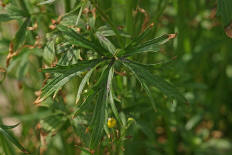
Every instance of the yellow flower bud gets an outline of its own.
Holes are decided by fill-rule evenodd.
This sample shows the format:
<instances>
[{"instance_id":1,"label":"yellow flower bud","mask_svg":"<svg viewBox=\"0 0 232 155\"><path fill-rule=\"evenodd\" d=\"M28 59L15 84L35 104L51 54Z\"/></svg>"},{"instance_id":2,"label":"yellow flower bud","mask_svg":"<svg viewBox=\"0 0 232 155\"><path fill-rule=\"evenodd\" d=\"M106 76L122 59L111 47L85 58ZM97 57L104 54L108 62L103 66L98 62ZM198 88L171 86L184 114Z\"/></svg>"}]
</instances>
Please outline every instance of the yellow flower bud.
<instances>
[{"instance_id":1,"label":"yellow flower bud","mask_svg":"<svg viewBox=\"0 0 232 155\"><path fill-rule=\"evenodd\" d=\"M116 125L116 120L113 118L108 118L107 124L109 128L114 128Z\"/></svg>"},{"instance_id":2,"label":"yellow flower bud","mask_svg":"<svg viewBox=\"0 0 232 155\"><path fill-rule=\"evenodd\" d=\"M129 116L128 121L134 121L134 118L130 117Z\"/></svg>"}]
</instances>

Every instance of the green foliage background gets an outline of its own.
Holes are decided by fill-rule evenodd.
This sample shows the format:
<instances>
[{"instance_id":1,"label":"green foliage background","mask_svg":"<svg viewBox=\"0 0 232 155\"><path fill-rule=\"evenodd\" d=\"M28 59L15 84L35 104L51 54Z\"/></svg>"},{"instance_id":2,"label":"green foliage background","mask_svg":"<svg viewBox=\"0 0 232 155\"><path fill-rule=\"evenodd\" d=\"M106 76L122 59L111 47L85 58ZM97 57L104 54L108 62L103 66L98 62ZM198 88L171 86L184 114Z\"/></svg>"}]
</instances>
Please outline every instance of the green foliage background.
<instances>
[{"instance_id":1,"label":"green foliage background","mask_svg":"<svg viewBox=\"0 0 232 155\"><path fill-rule=\"evenodd\" d=\"M230 25L232 20L232 4L230 0L109 0L51 0L47 1L39 0L2 0L0 11L0 114L0 154L21 154L29 152L33 154L113 154L145 154L158 155L162 154L227 155L232 153L231 129L232 119L231 105L232 81L232 43L230 38L226 36L224 29ZM115 128L107 128L107 118L116 118L117 124ZM28 27L34 28L35 23L39 24L37 29L30 31ZM20 52L9 59L10 52ZM168 34L177 34L176 38L170 39ZM46 86L43 81L49 76ZM159 36L158 40L151 40ZM63 18L59 21L60 14ZM40 40L35 38L40 35ZM32 104L36 100L38 104ZM56 97L52 99L55 92ZM36 40L40 43L35 44ZM55 26L54 30L51 25Z\"/></svg>"}]
</instances>

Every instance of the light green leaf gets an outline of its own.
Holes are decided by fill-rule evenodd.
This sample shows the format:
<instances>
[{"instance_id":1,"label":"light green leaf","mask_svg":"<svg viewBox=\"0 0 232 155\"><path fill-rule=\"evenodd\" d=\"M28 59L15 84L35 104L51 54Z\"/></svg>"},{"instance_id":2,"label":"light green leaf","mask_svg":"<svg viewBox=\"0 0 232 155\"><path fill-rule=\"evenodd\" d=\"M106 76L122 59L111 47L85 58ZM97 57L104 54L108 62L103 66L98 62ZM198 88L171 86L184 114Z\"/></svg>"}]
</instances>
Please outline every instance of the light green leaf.
<instances>
[{"instance_id":1,"label":"light green leaf","mask_svg":"<svg viewBox=\"0 0 232 155\"><path fill-rule=\"evenodd\" d=\"M52 3L56 1L57 0L46 0L48 1L41 2L37 5L40 5L51 4Z\"/></svg>"}]
</instances>

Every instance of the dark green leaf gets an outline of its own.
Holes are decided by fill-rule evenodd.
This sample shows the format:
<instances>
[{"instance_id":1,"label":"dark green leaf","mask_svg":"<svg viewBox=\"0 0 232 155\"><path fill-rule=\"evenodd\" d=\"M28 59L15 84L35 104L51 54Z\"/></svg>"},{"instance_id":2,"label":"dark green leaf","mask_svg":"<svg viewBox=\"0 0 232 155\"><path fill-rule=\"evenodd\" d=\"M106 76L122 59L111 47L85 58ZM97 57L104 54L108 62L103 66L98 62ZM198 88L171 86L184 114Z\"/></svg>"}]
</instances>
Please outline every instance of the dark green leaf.
<instances>
[{"instance_id":1,"label":"dark green leaf","mask_svg":"<svg viewBox=\"0 0 232 155\"><path fill-rule=\"evenodd\" d=\"M42 93L40 97L35 101L35 103L39 103L41 102L53 93L58 91L61 87L74 77L81 74L91 68L98 64L99 60L90 60L92 61L87 61L78 63L74 65L64 66L58 66L56 67L43 70L44 72L60 73L57 75L49 82L42 88Z\"/></svg>"},{"instance_id":2,"label":"dark green leaf","mask_svg":"<svg viewBox=\"0 0 232 155\"><path fill-rule=\"evenodd\" d=\"M128 56L129 56L140 53L149 52L156 52L160 50L160 46L164 44L171 39L175 37L175 34L166 34L162 36L157 38L152 39L140 45L133 47L125 49L125 54L122 54L127 57Z\"/></svg>"},{"instance_id":3,"label":"dark green leaf","mask_svg":"<svg viewBox=\"0 0 232 155\"><path fill-rule=\"evenodd\" d=\"M106 120L105 115L105 110L108 98L109 93L109 89L111 85L112 77L113 79L112 73L112 69L111 65L109 65L102 74L101 78L100 78L101 80L97 86L98 88L99 86L97 102L95 106L94 112L91 123L93 127L91 137L90 143L90 147L92 148L96 147L102 136L103 128L104 130L104 125Z\"/></svg>"},{"instance_id":4,"label":"dark green leaf","mask_svg":"<svg viewBox=\"0 0 232 155\"><path fill-rule=\"evenodd\" d=\"M18 140L5 129L1 127L0 128L0 134L4 135L7 139L11 142L18 148L23 152L25 153L29 153L18 141Z\"/></svg>"},{"instance_id":5,"label":"dark green leaf","mask_svg":"<svg viewBox=\"0 0 232 155\"><path fill-rule=\"evenodd\" d=\"M113 55L115 54L116 50L115 46L112 44L110 40L109 40L103 35L99 32L97 32L96 35L101 45L108 51Z\"/></svg>"},{"instance_id":6,"label":"dark green leaf","mask_svg":"<svg viewBox=\"0 0 232 155\"><path fill-rule=\"evenodd\" d=\"M93 100L96 95L96 92L91 92L90 94L84 102L79 105L78 105L77 109L74 114L73 119L75 117L80 113L86 109L87 106L88 108L88 106Z\"/></svg>"},{"instance_id":7,"label":"dark green leaf","mask_svg":"<svg viewBox=\"0 0 232 155\"><path fill-rule=\"evenodd\" d=\"M18 126L20 123L15 124L17 125L8 126L1 124L0 123L0 128L5 129L12 129Z\"/></svg>"},{"instance_id":8,"label":"dark green leaf","mask_svg":"<svg viewBox=\"0 0 232 155\"><path fill-rule=\"evenodd\" d=\"M128 48L132 48L130 47L136 46L140 43L151 33L152 27L153 26L150 26L143 31L145 32L143 32L132 40L127 47Z\"/></svg>"},{"instance_id":9,"label":"dark green leaf","mask_svg":"<svg viewBox=\"0 0 232 155\"><path fill-rule=\"evenodd\" d=\"M7 14L0 14L0 22L4 22L12 20L12 18Z\"/></svg>"},{"instance_id":10,"label":"dark green leaf","mask_svg":"<svg viewBox=\"0 0 232 155\"><path fill-rule=\"evenodd\" d=\"M58 30L62 32L63 34L64 32L65 37L69 42L70 43L87 49L93 50L101 55L103 55L104 48L103 50L102 47L99 46L86 39L81 35L76 32L72 29L62 25L57 26Z\"/></svg>"},{"instance_id":11,"label":"dark green leaf","mask_svg":"<svg viewBox=\"0 0 232 155\"><path fill-rule=\"evenodd\" d=\"M30 21L29 17L28 20L27 18L24 22L20 27L16 34L14 41L14 51L15 51L20 47L18 46L22 45L25 39L27 27L29 25Z\"/></svg>"},{"instance_id":12,"label":"dark green leaf","mask_svg":"<svg viewBox=\"0 0 232 155\"><path fill-rule=\"evenodd\" d=\"M123 60L123 64L132 71L139 80L140 82L141 80L143 85L143 81L147 86L154 86L157 88L166 95L170 97L176 98L179 102L183 103L187 103L187 101L184 96L180 93L179 92L174 86L167 82L163 79L160 77L156 75L151 74L147 69L140 65L132 62L131 61Z\"/></svg>"},{"instance_id":13,"label":"dark green leaf","mask_svg":"<svg viewBox=\"0 0 232 155\"><path fill-rule=\"evenodd\" d=\"M55 56L55 44L53 40L52 41L48 41L44 49L43 55L43 59L44 59L46 63L51 64L52 64L53 60L54 62Z\"/></svg>"},{"instance_id":14,"label":"dark green leaf","mask_svg":"<svg viewBox=\"0 0 232 155\"><path fill-rule=\"evenodd\" d=\"M229 25L232 21L232 1L230 0L218 0L218 4L217 13L221 18L223 23L225 26Z\"/></svg>"},{"instance_id":15,"label":"dark green leaf","mask_svg":"<svg viewBox=\"0 0 232 155\"><path fill-rule=\"evenodd\" d=\"M113 98L112 91L110 91L109 94L109 102L111 106L111 108L115 116L115 117L119 123L120 122L122 125L122 121L120 117L119 118L119 114L116 106Z\"/></svg>"},{"instance_id":16,"label":"dark green leaf","mask_svg":"<svg viewBox=\"0 0 232 155\"><path fill-rule=\"evenodd\" d=\"M86 60L80 61L76 64L65 66L57 65L56 67L44 69L42 70L43 72L54 73L62 73L64 74L69 73L73 73L78 71L84 69L84 70L89 69L93 67L100 62L101 62L101 59L95 59L93 60Z\"/></svg>"}]
</instances>

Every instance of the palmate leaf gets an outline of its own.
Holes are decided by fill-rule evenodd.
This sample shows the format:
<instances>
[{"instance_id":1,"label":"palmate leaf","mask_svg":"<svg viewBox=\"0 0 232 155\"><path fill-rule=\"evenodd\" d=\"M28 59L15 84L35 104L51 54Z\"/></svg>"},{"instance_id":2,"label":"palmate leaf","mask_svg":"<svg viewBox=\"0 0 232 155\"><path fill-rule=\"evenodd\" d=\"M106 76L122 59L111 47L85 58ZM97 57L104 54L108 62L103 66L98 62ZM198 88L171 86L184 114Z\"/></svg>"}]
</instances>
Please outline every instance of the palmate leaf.
<instances>
[{"instance_id":1,"label":"palmate leaf","mask_svg":"<svg viewBox=\"0 0 232 155\"><path fill-rule=\"evenodd\" d=\"M0 125L0 134L2 135L12 143L19 149L23 152L25 153L29 153L30 152L26 150L18 141L7 129L11 129L17 126L18 124L12 126Z\"/></svg>"},{"instance_id":2,"label":"palmate leaf","mask_svg":"<svg viewBox=\"0 0 232 155\"><path fill-rule=\"evenodd\" d=\"M95 106L94 111L91 122L92 130L90 144L90 148L95 148L100 140L102 136L103 131L105 122L106 120L105 110L109 94L109 88L110 88L113 76L113 69L111 65L109 65L102 74L102 75L96 89L98 92L97 102Z\"/></svg>"},{"instance_id":3,"label":"palmate leaf","mask_svg":"<svg viewBox=\"0 0 232 155\"><path fill-rule=\"evenodd\" d=\"M125 59L121 61L123 62L123 64L132 71L137 78L141 83L144 87L145 85L145 89L147 92L147 86L153 86L157 88L163 93L168 96L176 99L180 102L183 103L187 103L187 101L183 95L172 85L164 80L160 77L151 73L145 68L143 66ZM149 91L148 94L150 94ZM150 97L152 96L150 95L149 95Z\"/></svg>"},{"instance_id":4,"label":"palmate leaf","mask_svg":"<svg viewBox=\"0 0 232 155\"><path fill-rule=\"evenodd\" d=\"M76 32L72 29L62 25L58 25L60 26L57 26L58 30L62 32L65 36L64 36L68 41L70 43L74 45L76 45L80 47L92 50L96 52L101 55L104 55L104 52L102 51L105 51L104 48L101 47L86 39L81 35Z\"/></svg>"},{"instance_id":5,"label":"palmate leaf","mask_svg":"<svg viewBox=\"0 0 232 155\"><path fill-rule=\"evenodd\" d=\"M156 52L160 50L160 46L164 44L171 39L175 38L176 35L174 34L166 34L164 35L163 35L157 38L152 39L142 44L140 44L137 46L129 47L124 50L126 52L122 54L122 55L126 57L141 53L150 52Z\"/></svg>"},{"instance_id":6,"label":"palmate leaf","mask_svg":"<svg viewBox=\"0 0 232 155\"><path fill-rule=\"evenodd\" d=\"M99 63L100 60L92 60L88 61L80 62L74 65L64 66L59 66L52 68L44 69L43 72L58 73L55 77L42 88L42 92L40 96L41 97L38 97L34 103L37 104L41 102L53 93L58 91L61 87L74 77L81 74L89 69L90 69Z\"/></svg>"}]
</instances>

